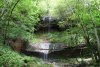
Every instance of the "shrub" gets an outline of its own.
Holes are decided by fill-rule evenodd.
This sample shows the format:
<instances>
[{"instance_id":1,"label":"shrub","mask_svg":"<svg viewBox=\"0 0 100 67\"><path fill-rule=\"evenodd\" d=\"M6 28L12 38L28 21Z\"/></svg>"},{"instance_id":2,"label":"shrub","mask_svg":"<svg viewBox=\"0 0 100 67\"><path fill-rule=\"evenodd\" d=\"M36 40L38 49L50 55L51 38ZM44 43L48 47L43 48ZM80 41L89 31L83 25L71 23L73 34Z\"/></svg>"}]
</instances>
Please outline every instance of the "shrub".
<instances>
[{"instance_id":1,"label":"shrub","mask_svg":"<svg viewBox=\"0 0 100 67\"><path fill-rule=\"evenodd\" d=\"M45 65L46 64L44 64L38 59L34 57L24 56L26 55L21 54L21 55L16 52L12 51L10 48L10 46L9 48L6 44L5 46L0 46L0 66L3 67L47 67L47 65L50 66L48 67L52 67L51 66L47 64Z\"/></svg>"}]
</instances>

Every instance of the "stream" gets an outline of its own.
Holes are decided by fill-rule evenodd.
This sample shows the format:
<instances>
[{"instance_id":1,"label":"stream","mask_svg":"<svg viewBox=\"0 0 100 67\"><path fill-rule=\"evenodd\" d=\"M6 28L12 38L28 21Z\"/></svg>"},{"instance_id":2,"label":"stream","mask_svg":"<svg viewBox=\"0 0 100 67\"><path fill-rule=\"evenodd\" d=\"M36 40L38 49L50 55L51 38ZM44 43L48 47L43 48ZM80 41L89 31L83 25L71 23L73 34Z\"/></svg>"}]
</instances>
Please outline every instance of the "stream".
<instances>
[{"instance_id":1,"label":"stream","mask_svg":"<svg viewBox=\"0 0 100 67\"><path fill-rule=\"evenodd\" d=\"M84 64L81 66L80 65L82 64L79 62L86 61L87 63L91 63L89 62L93 59L89 58L85 58L81 59L83 58L77 58L79 57L75 58L70 58L66 57L62 58L62 57L58 57L57 53L56 55L57 52L55 53L51 56L50 53L55 52L53 51L58 51L58 52L58 54L60 49L61 52L63 48L64 50L63 46L60 45L62 44L56 43L55 44L51 43L53 44L49 43L45 42L47 43L39 43L38 45L39 49L37 50L40 54L40 59L42 59L43 63L50 64L54 66L55 67L85 67L87 66L83 66L86 64ZM59 54L61 56L63 55L61 54Z\"/></svg>"},{"instance_id":2,"label":"stream","mask_svg":"<svg viewBox=\"0 0 100 67\"><path fill-rule=\"evenodd\" d=\"M60 59L54 59L54 58L53 59L50 59L50 57L48 57L48 54L49 54L50 50L51 47L50 47L50 43L40 43L40 46L39 46L42 50L38 50L40 52L41 58L43 60L43 63L46 63L46 64L52 64L54 67L77 67L77 64L76 65L65 63L67 61L63 62ZM55 50L57 48L57 46L56 47L52 47L53 48L52 50L54 49ZM60 62L58 62L59 60ZM55 49L54 48L55 48ZM59 48L58 49L59 49Z\"/></svg>"}]
</instances>

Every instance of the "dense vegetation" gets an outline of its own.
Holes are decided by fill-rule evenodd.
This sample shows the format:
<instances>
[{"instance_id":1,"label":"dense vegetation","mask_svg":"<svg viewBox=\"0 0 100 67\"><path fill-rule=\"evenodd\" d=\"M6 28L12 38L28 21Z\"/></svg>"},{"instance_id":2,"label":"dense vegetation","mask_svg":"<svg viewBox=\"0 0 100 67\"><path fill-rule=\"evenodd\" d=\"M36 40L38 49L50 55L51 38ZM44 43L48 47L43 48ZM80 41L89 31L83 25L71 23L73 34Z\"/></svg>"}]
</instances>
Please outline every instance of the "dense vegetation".
<instances>
[{"instance_id":1,"label":"dense vegetation","mask_svg":"<svg viewBox=\"0 0 100 67\"><path fill-rule=\"evenodd\" d=\"M19 54L11 50L11 48L7 46L0 46L0 62L1 60L0 65L2 67L51 67L51 65L48 65L41 62L40 61L38 58L29 57L22 54L22 55Z\"/></svg>"},{"instance_id":2,"label":"dense vegetation","mask_svg":"<svg viewBox=\"0 0 100 67\"><path fill-rule=\"evenodd\" d=\"M44 67L41 62L37 59L34 58L34 60L30 59L33 57L28 57L22 54L17 53L10 48L8 44L7 39L21 39L28 42L41 42L39 39L39 37L43 37L48 36L49 43L50 42L54 42L52 43L60 42L65 44L69 46L74 46L84 44L87 46L92 56L91 57L93 58L94 62L100 62L100 1L98 0L0 0L0 66L5 67L6 67L5 64L8 67L25 67L24 64L27 67ZM37 27L35 27L42 23L40 23L41 21L40 17L44 15L45 15L59 19L58 23L55 24L60 28L58 29L64 30L59 32L60 31L54 30L49 32L39 33L37 33L39 34L33 33L37 31ZM25 64L25 59L28 62L26 63Z\"/></svg>"}]
</instances>

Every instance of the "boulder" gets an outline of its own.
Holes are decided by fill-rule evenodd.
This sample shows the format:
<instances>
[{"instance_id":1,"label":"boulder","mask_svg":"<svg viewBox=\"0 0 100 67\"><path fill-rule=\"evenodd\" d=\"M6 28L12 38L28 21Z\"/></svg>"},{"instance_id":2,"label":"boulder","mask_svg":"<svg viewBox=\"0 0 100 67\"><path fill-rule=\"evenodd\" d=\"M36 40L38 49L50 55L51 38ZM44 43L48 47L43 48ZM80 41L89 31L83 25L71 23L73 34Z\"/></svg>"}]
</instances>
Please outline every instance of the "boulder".
<instances>
[{"instance_id":1,"label":"boulder","mask_svg":"<svg viewBox=\"0 0 100 67\"><path fill-rule=\"evenodd\" d=\"M24 50L24 45L25 41L22 41L24 40L17 38L19 39L7 39L6 42L11 46L14 51L21 52L21 50Z\"/></svg>"}]
</instances>

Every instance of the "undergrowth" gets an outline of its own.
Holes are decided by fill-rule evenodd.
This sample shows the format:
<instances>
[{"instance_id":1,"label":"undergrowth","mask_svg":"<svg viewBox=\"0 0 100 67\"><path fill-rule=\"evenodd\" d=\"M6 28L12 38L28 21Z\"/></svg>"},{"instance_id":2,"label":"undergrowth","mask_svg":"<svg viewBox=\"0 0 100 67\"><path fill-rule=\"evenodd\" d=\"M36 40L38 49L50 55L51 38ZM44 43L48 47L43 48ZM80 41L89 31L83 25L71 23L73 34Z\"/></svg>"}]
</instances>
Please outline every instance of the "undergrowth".
<instances>
[{"instance_id":1,"label":"undergrowth","mask_svg":"<svg viewBox=\"0 0 100 67\"><path fill-rule=\"evenodd\" d=\"M13 51L13 49L12 51L10 47L6 45L5 47L4 45L2 46L1 44L0 49L0 67L53 67L51 65L45 64L41 62L42 61L38 59L38 58L26 56L24 54L20 54L16 52Z\"/></svg>"}]
</instances>

